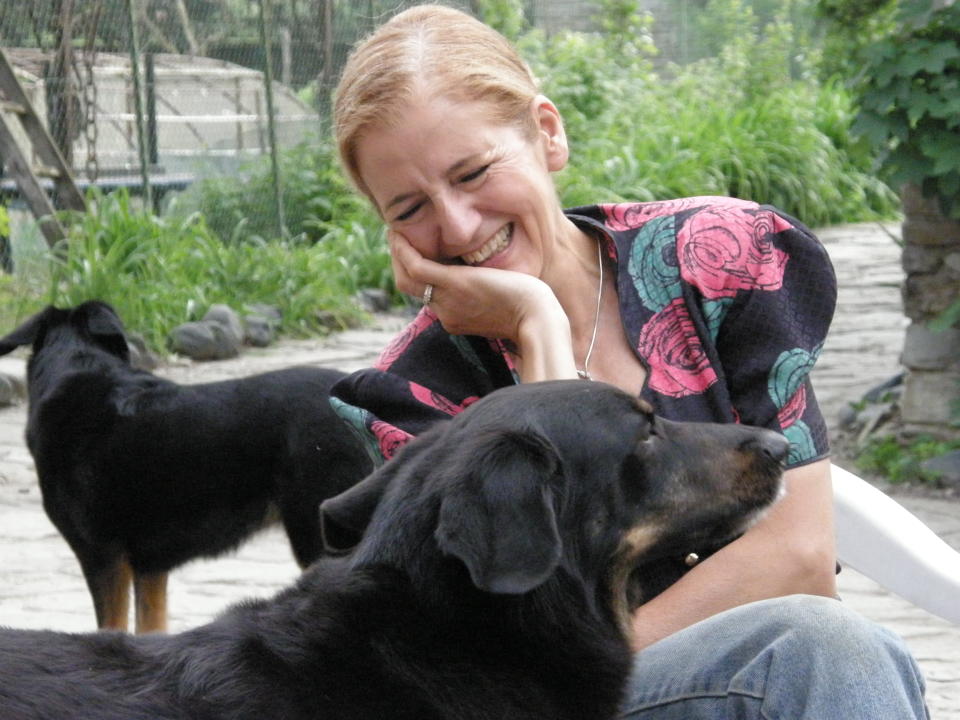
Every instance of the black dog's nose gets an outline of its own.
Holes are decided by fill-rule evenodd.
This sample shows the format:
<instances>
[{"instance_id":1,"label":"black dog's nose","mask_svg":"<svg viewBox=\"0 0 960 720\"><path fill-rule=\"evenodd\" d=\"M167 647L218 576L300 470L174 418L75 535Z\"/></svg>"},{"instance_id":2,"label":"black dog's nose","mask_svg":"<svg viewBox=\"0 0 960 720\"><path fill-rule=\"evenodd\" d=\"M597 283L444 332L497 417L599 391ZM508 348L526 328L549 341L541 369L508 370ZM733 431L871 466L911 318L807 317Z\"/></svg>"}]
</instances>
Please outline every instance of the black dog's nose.
<instances>
[{"instance_id":1,"label":"black dog's nose","mask_svg":"<svg viewBox=\"0 0 960 720\"><path fill-rule=\"evenodd\" d=\"M774 461L780 463L785 461L789 452L790 444L788 440L781 434L768 430L762 430L749 440L742 446L744 450L760 453Z\"/></svg>"}]
</instances>

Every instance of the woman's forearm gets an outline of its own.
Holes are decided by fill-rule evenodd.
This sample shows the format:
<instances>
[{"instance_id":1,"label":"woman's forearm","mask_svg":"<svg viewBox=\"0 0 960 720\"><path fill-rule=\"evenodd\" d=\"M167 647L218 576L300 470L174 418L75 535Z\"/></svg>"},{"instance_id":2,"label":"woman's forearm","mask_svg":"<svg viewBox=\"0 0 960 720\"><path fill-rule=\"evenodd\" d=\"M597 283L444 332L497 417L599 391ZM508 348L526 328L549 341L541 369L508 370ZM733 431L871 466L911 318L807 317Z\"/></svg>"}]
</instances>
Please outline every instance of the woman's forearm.
<instances>
[{"instance_id":1,"label":"woman's forearm","mask_svg":"<svg viewBox=\"0 0 960 720\"><path fill-rule=\"evenodd\" d=\"M836 594L835 569L832 522L832 492L829 473L829 460L822 460L788 472L786 477L787 495L776 504L765 517L740 538L704 561L663 593L638 609L634 615L634 647L641 649L681 629L717 613L752 601L798 593L831 596ZM677 548L679 556L696 548Z\"/></svg>"}]
</instances>

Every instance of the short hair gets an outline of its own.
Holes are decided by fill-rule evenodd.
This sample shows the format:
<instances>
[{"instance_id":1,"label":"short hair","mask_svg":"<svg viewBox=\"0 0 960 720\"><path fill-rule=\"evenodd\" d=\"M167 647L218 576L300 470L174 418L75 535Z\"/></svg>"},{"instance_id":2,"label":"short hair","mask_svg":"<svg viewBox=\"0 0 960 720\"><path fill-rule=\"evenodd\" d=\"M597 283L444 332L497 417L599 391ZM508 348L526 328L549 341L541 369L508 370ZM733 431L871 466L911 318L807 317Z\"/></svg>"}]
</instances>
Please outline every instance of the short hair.
<instances>
[{"instance_id":1,"label":"short hair","mask_svg":"<svg viewBox=\"0 0 960 720\"><path fill-rule=\"evenodd\" d=\"M356 155L357 145L364 131L376 126L388 126L391 117L418 92L488 103L495 119L533 131L532 102L540 90L535 77L512 44L499 33L467 13L441 5L419 5L397 14L357 45L348 58L335 94L333 124L342 165L355 186L370 198L370 193L360 178Z\"/></svg>"}]
</instances>

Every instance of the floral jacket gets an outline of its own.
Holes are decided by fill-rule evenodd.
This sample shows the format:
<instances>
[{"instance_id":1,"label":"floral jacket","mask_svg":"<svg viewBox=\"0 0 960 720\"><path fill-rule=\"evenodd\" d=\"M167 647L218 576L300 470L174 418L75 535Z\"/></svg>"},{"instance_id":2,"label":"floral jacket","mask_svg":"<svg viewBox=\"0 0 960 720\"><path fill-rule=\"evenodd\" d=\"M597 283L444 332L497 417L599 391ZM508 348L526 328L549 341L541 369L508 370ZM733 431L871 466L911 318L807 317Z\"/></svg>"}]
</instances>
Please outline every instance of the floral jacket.
<instances>
[{"instance_id":1,"label":"floral jacket","mask_svg":"<svg viewBox=\"0 0 960 720\"><path fill-rule=\"evenodd\" d=\"M824 247L802 224L769 206L724 197L695 197L660 202L599 205L570 209L565 214L582 229L600 237L617 268L617 287L622 321L630 343L648 373L640 395L652 404L656 413L672 420L738 422L775 429L791 440L790 466L805 464L829 454L827 434L808 376L819 354L837 301L835 275ZM376 462L390 458L405 442L436 421L449 418L492 390L518 382L503 341L448 334L427 307L383 351L375 366L355 373L334 386L332 402L340 415L364 438Z\"/></svg>"}]
</instances>

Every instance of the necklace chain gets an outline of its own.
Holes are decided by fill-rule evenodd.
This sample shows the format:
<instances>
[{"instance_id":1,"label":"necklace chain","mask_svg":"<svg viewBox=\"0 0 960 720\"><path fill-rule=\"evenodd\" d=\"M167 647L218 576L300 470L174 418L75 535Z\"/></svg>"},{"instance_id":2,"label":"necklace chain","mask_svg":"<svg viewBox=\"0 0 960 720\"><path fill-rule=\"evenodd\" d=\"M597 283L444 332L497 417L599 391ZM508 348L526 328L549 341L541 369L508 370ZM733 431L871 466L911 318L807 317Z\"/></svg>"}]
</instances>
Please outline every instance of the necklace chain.
<instances>
[{"instance_id":1,"label":"necklace chain","mask_svg":"<svg viewBox=\"0 0 960 720\"><path fill-rule=\"evenodd\" d=\"M597 300L594 325L591 339L584 360L584 366L582 370L578 369L577 374L580 379L593 380L589 372L589 364L594 347L598 331L603 293L603 274L602 247L599 239L597 243L598 251L599 279L599 286L597 296Z\"/></svg>"}]
</instances>

